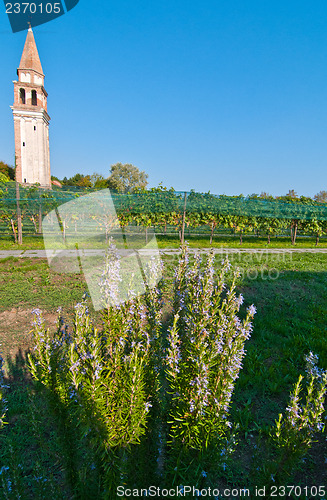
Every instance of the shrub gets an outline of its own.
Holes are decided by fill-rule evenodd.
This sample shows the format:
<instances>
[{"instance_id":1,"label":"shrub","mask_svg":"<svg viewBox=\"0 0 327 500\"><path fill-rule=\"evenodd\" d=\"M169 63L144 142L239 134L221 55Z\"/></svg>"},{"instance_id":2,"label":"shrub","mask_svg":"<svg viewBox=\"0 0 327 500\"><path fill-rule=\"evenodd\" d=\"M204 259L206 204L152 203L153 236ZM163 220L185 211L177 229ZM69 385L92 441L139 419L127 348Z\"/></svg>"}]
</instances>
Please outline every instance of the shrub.
<instances>
[{"instance_id":1,"label":"shrub","mask_svg":"<svg viewBox=\"0 0 327 500\"><path fill-rule=\"evenodd\" d=\"M30 370L35 380L47 390L53 410L66 430L67 467L71 484L77 494L114 498L117 486L128 482L132 485L140 484L140 468L143 468L143 481L172 481L177 484L187 469L197 484L204 478L210 459L224 454L233 448L234 437L228 415L235 381L239 374L245 353L244 346L252 331L251 319L256 311L253 305L248 308L245 319L241 320L238 315L243 302L243 295L236 295L235 284L238 274L234 271L230 288L226 286L225 279L230 269L229 261L224 262L217 277L214 272L212 252L208 255L202 272L200 256L196 256L194 264L190 266L185 245L175 276L172 301L173 307L169 328L162 328L162 284L147 290L143 298L135 297L131 287L128 302L117 305L113 297L117 297L119 284L119 263L112 247L101 282L104 305L102 316L103 326L101 332L93 326L85 301L76 305L74 328L70 332L59 311L58 328L53 338L45 329L41 312L35 309L34 330L35 346L33 355L29 355ZM151 261L145 274L152 282L158 272L155 261ZM93 487L89 473L93 469Z\"/></svg>"}]
</instances>

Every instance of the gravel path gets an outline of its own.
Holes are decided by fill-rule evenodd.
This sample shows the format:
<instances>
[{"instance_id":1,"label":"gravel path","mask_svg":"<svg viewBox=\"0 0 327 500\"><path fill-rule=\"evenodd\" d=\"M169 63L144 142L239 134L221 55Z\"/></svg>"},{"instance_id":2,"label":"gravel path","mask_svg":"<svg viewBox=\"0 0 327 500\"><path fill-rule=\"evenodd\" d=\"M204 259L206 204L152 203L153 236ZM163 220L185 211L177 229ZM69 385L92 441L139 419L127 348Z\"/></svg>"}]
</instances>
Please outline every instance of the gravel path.
<instances>
[{"instance_id":1,"label":"gravel path","mask_svg":"<svg viewBox=\"0 0 327 500\"><path fill-rule=\"evenodd\" d=\"M252 253L270 254L299 253L327 253L327 248L289 248L285 249L281 248L261 249L233 248L223 248L214 248L214 254L229 254ZM63 251L55 250L0 250L0 259L11 257L28 258L41 258L54 257L57 253L57 255ZM105 250L90 249L82 251L84 255L103 255ZM180 253L180 249L171 249L167 248L159 250L161 254L172 255L176 255ZM200 249L190 248L188 252L193 253L198 252L203 253L208 252L209 248L202 248ZM66 250L64 254L74 256L76 251L76 250ZM151 250L147 251L151 253Z\"/></svg>"}]
</instances>

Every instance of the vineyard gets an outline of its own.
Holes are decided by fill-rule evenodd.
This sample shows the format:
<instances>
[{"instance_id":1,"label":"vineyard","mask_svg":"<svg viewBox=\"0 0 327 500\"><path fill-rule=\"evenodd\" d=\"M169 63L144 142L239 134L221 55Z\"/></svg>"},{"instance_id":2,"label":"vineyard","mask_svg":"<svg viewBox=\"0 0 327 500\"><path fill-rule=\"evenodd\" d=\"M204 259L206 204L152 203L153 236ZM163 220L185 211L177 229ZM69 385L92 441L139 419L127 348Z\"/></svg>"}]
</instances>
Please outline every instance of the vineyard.
<instances>
[{"instance_id":1,"label":"vineyard","mask_svg":"<svg viewBox=\"0 0 327 500\"><path fill-rule=\"evenodd\" d=\"M114 206L121 227L138 227L146 232L152 226L157 234L178 234L180 241L184 241L185 230L189 235L206 234L211 245L216 234L238 235L240 245L245 235L265 236L269 245L272 236L289 235L292 245L296 243L297 234L313 236L317 246L320 238L327 234L327 205L305 197L285 199L264 199L251 197L218 195L197 193L193 191L186 193L160 187L145 191L125 194L111 193ZM46 190L35 187L21 187L18 191L14 182L0 184L0 236L13 236L17 242L20 236L37 235L42 233L42 221L45 216L54 211L67 202L76 202L76 212L70 211L70 217L63 221L61 230L68 233L76 232L82 216L84 228L88 223L85 219L85 214L80 215L78 207L78 199L96 191L86 188L57 188ZM97 217L98 231L106 235L107 241L110 224L105 209L102 217Z\"/></svg>"}]
</instances>

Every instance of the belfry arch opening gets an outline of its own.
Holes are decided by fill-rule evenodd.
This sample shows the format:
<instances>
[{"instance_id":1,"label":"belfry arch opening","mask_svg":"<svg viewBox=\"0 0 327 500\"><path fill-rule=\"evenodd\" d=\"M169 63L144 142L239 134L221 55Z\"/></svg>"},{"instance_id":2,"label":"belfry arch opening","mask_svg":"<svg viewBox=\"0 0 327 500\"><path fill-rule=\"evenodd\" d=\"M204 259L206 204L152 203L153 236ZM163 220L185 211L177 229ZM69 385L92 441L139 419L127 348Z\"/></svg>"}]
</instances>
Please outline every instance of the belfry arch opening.
<instances>
[{"instance_id":1,"label":"belfry arch opening","mask_svg":"<svg viewBox=\"0 0 327 500\"><path fill-rule=\"evenodd\" d=\"M21 88L19 92L20 102L20 104L26 104L26 96L25 89Z\"/></svg>"},{"instance_id":2,"label":"belfry arch opening","mask_svg":"<svg viewBox=\"0 0 327 500\"><path fill-rule=\"evenodd\" d=\"M32 104L33 106L37 106L37 94L36 90L32 90L31 97Z\"/></svg>"}]
</instances>

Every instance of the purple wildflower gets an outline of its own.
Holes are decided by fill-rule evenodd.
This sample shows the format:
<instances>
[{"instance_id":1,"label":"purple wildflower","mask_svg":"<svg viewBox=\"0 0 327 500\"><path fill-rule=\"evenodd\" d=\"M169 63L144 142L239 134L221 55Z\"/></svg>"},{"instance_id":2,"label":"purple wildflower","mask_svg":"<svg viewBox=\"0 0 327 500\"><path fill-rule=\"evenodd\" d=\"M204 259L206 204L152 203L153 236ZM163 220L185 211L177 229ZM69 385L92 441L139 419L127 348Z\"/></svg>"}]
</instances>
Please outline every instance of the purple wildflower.
<instances>
[{"instance_id":1,"label":"purple wildflower","mask_svg":"<svg viewBox=\"0 0 327 500\"><path fill-rule=\"evenodd\" d=\"M251 317L252 317L256 314L257 310L256 308L253 304L247 308L247 310Z\"/></svg>"},{"instance_id":2,"label":"purple wildflower","mask_svg":"<svg viewBox=\"0 0 327 500\"><path fill-rule=\"evenodd\" d=\"M35 308L32 310L32 314L36 314L34 315L40 316L41 314L41 310L39 308Z\"/></svg>"},{"instance_id":3,"label":"purple wildflower","mask_svg":"<svg viewBox=\"0 0 327 500\"><path fill-rule=\"evenodd\" d=\"M242 294L240 294L238 298L235 301L238 307L239 307L243 304L244 300L244 298Z\"/></svg>"},{"instance_id":4,"label":"purple wildflower","mask_svg":"<svg viewBox=\"0 0 327 500\"><path fill-rule=\"evenodd\" d=\"M145 405L145 411L148 412L150 408L151 406L152 408L152 404L150 402L146 402Z\"/></svg>"}]
</instances>

